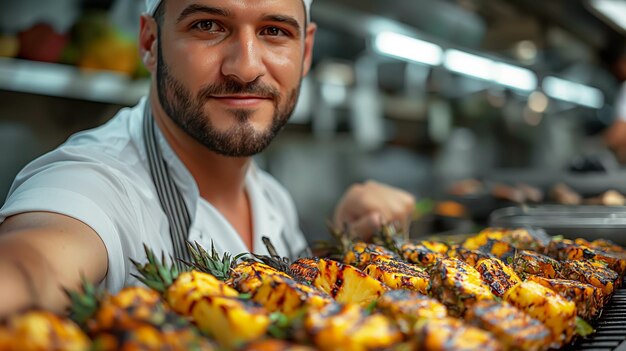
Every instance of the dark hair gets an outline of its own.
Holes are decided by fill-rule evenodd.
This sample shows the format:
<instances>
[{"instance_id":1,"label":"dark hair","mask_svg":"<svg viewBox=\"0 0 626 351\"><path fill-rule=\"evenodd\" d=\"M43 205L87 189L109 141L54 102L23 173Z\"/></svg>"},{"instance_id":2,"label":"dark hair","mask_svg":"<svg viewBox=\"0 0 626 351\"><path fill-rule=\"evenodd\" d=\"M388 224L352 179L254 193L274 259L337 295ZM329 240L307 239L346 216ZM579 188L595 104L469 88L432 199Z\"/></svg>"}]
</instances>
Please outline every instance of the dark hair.
<instances>
[{"instance_id":1,"label":"dark hair","mask_svg":"<svg viewBox=\"0 0 626 351\"><path fill-rule=\"evenodd\" d=\"M157 23L160 28L162 26L165 14L165 0L162 0L155 10L153 17Z\"/></svg>"}]
</instances>

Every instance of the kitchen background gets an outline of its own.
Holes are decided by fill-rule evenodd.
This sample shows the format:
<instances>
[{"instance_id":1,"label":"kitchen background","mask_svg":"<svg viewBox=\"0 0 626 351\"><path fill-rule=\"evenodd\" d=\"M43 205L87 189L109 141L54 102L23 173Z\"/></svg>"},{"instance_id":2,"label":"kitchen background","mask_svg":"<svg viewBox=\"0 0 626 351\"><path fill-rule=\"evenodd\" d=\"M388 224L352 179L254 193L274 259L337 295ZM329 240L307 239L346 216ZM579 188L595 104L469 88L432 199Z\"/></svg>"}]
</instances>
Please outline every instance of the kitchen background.
<instances>
[{"instance_id":1,"label":"kitchen background","mask_svg":"<svg viewBox=\"0 0 626 351\"><path fill-rule=\"evenodd\" d=\"M339 197L352 182L373 179L406 189L420 200L415 219L434 211L455 221L417 221L412 229L415 235L455 229L468 230L485 220L478 208L516 201L515 186L527 183L547 196L555 183L562 182L584 196L595 196L611 189L626 193L626 177L612 153L603 144L602 133L614 117L614 106L620 82L609 66L611 59L625 52L626 0L315 0L311 17L319 25L312 72L303 82L301 98L290 124L267 151L257 157L259 164L275 176L291 192L299 210L303 229L310 241L327 237L325 223ZM147 89L148 74L140 67L135 40L143 0L24 0L18 1L0 0L0 144L2 163L0 170L0 198L4 198L16 173L30 160L63 142L71 133L101 124L122 107L134 105ZM455 195L490 195L475 203L472 197L453 197L461 184ZM474 213L473 221L463 221L467 210Z\"/></svg>"}]
</instances>

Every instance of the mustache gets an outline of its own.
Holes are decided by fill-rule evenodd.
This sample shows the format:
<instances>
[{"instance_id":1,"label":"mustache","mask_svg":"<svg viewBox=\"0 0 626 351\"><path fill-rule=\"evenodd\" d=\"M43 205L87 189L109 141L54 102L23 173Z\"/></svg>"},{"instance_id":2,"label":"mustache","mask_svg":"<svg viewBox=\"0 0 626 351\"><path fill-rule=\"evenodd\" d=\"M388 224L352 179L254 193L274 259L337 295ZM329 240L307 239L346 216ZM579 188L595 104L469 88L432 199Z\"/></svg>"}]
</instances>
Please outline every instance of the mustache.
<instances>
[{"instance_id":1,"label":"mustache","mask_svg":"<svg viewBox=\"0 0 626 351\"><path fill-rule=\"evenodd\" d=\"M280 95L278 89L272 86L261 82L257 80L247 83L242 83L233 79L227 79L222 82L210 84L202 88L198 93L198 97L202 99L207 99L211 96L216 95L233 95L242 94L253 95L271 99L278 102Z\"/></svg>"}]
</instances>

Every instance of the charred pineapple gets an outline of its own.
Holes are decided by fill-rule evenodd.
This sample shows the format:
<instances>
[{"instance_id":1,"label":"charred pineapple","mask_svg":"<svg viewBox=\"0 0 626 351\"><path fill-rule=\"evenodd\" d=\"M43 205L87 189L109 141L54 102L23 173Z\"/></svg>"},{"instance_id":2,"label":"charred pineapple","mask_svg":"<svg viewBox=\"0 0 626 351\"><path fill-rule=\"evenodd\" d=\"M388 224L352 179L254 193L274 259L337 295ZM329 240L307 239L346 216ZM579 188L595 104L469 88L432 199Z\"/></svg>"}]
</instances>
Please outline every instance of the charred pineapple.
<instances>
[{"instance_id":1,"label":"charred pineapple","mask_svg":"<svg viewBox=\"0 0 626 351\"><path fill-rule=\"evenodd\" d=\"M469 325L465 324L462 320L450 317L438 319L424 319L417 323L416 330L416 349L421 350L452 351L479 350L483 351L492 350L504 350L503 346L491 333Z\"/></svg>"},{"instance_id":2,"label":"charred pineapple","mask_svg":"<svg viewBox=\"0 0 626 351\"><path fill-rule=\"evenodd\" d=\"M486 239L494 239L494 240L507 242L517 249L526 250L540 251L549 243L549 237L543 232L521 228L510 229L506 228L486 228L477 235L477 241L482 241L486 242Z\"/></svg>"},{"instance_id":3,"label":"charred pineapple","mask_svg":"<svg viewBox=\"0 0 626 351\"><path fill-rule=\"evenodd\" d=\"M233 348L258 339L265 334L270 324L270 320L267 311L250 301L245 301L238 298L239 293L211 274L193 270L188 272L179 273L174 264L168 267L159 261L151 250L146 248L148 263L144 265L134 262L135 266L141 275L136 277L146 285L162 293L169 306L175 311L184 316L191 318L201 331L214 338L224 347Z\"/></svg>"},{"instance_id":4,"label":"charred pineapple","mask_svg":"<svg viewBox=\"0 0 626 351\"><path fill-rule=\"evenodd\" d=\"M5 350L30 350L35 351L54 350L63 351L67 350L72 351L87 351L90 347L90 341L86 334L72 321L68 319L64 319L52 313L43 311L32 311L21 315L17 315L9 319L5 330L10 335L9 339L4 341L8 346ZM0 334L0 344L3 343L2 338Z\"/></svg>"},{"instance_id":5,"label":"charred pineapple","mask_svg":"<svg viewBox=\"0 0 626 351\"><path fill-rule=\"evenodd\" d=\"M367 315L362 308L354 304L332 304L319 311L310 310L307 314L305 320L305 328L314 342L315 346L324 351L351 351L387 349L401 340L402 335L387 318L379 314Z\"/></svg>"},{"instance_id":6,"label":"charred pineapple","mask_svg":"<svg viewBox=\"0 0 626 351\"><path fill-rule=\"evenodd\" d=\"M525 281L516 285L507 291L504 295L504 300L542 322L551 332L551 346L559 347L562 345L571 341L574 335L576 326L576 307L574 303L562 297L552 290L532 281Z\"/></svg>"},{"instance_id":7,"label":"charred pineapple","mask_svg":"<svg viewBox=\"0 0 626 351\"><path fill-rule=\"evenodd\" d=\"M355 267L331 260L312 258L300 258L290 265L290 269L292 273L326 293L333 297L337 302L344 303L355 303L364 307L376 300L388 289L384 284L364 273Z\"/></svg>"},{"instance_id":8,"label":"charred pineapple","mask_svg":"<svg viewBox=\"0 0 626 351\"><path fill-rule=\"evenodd\" d=\"M577 281L561 279L550 279L537 276L529 276L528 280L538 283L554 291L566 299L575 303L578 315L583 319L590 320L598 316L602 309L604 300L601 290L589 284L583 283Z\"/></svg>"},{"instance_id":9,"label":"charred pineapple","mask_svg":"<svg viewBox=\"0 0 626 351\"><path fill-rule=\"evenodd\" d=\"M509 243L504 241L490 238L479 234L479 235L466 239L461 246L466 249L480 251L502 260L506 262L515 255L517 249Z\"/></svg>"},{"instance_id":10,"label":"charred pineapple","mask_svg":"<svg viewBox=\"0 0 626 351\"><path fill-rule=\"evenodd\" d=\"M493 294L498 297L502 297L509 289L522 281L512 268L506 265L500 260L496 258L492 258L488 259L484 259L479 262L476 269L480 274L484 282L488 284Z\"/></svg>"},{"instance_id":11,"label":"charred pineapple","mask_svg":"<svg viewBox=\"0 0 626 351\"><path fill-rule=\"evenodd\" d=\"M584 260L569 260L562 262L560 274L563 278L590 284L598 288L602 291L604 304L608 303L615 290L619 277L616 272L603 265L594 265L592 262Z\"/></svg>"},{"instance_id":12,"label":"charred pineapple","mask_svg":"<svg viewBox=\"0 0 626 351\"><path fill-rule=\"evenodd\" d=\"M407 243L403 243L399 248L402 255L402 258L406 261L423 267L427 267L434 263L439 259L445 258L445 255L438 252L432 250L426 246L421 244Z\"/></svg>"},{"instance_id":13,"label":"charred pineapple","mask_svg":"<svg viewBox=\"0 0 626 351\"><path fill-rule=\"evenodd\" d=\"M561 261L570 260L594 260L606 263L608 267L618 273L619 276L623 278L626 273L626 257L613 253L601 251L577 244L573 241L568 239L562 239L558 240L552 240L548 246L547 251L548 255Z\"/></svg>"},{"instance_id":14,"label":"charred pineapple","mask_svg":"<svg viewBox=\"0 0 626 351\"><path fill-rule=\"evenodd\" d=\"M200 351L212 351L217 349L211 342L197 334L193 329L187 328L176 330L160 328L150 324L138 324L134 329L124 330L115 328L95 335L93 345L90 351L143 350L160 350L183 351L189 350Z\"/></svg>"},{"instance_id":15,"label":"charred pineapple","mask_svg":"<svg viewBox=\"0 0 626 351\"><path fill-rule=\"evenodd\" d=\"M349 247L345 253L343 259L343 263L354 266L360 269L363 269L372 262L373 257L381 256L387 258L396 258L397 255L383 247L378 245L361 242L357 242Z\"/></svg>"},{"instance_id":16,"label":"charred pineapple","mask_svg":"<svg viewBox=\"0 0 626 351\"><path fill-rule=\"evenodd\" d=\"M426 241L420 241L418 244L422 245L428 249L432 251L443 255L447 255L449 250L450 250L450 246L447 244L442 242L434 241L428 241L424 240Z\"/></svg>"},{"instance_id":17,"label":"charred pineapple","mask_svg":"<svg viewBox=\"0 0 626 351\"><path fill-rule=\"evenodd\" d=\"M513 268L518 274L520 277L525 278L530 275L539 276L552 279L557 277L560 267L559 262L549 257L532 251L524 250L518 250L514 257L511 264Z\"/></svg>"},{"instance_id":18,"label":"charred pineapple","mask_svg":"<svg viewBox=\"0 0 626 351\"><path fill-rule=\"evenodd\" d=\"M436 300L427 296L408 290L393 290L385 293L378 301L376 305L376 309L395 321L401 331L407 335L411 335L414 331L414 327L416 322L421 319L430 319L445 318L447 315L447 308L442 304Z\"/></svg>"},{"instance_id":19,"label":"charred pineapple","mask_svg":"<svg viewBox=\"0 0 626 351\"><path fill-rule=\"evenodd\" d=\"M453 245L448 252L448 256L452 258L457 258L475 268L480 260L491 258L495 257L488 253L476 250L470 250L458 245Z\"/></svg>"},{"instance_id":20,"label":"charred pineapple","mask_svg":"<svg viewBox=\"0 0 626 351\"><path fill-rule=\"evenodd\" d=\"M385 284L392 289L405 289L417 291L423 294L428 294L429 277L427 272L420 267L390 258L383 256L376 256L369 265L365 268L364 272L370 276Z\"/></svg>"},{"instance_id":21,"label":"charred pineapple","mask_svg":"<svg viewBox=\"0 0 626 351\"><path fill-rule=\"evenodd\" d=\"M474 325L490 332L508 349L527 350L545 350L549 348L551 334L549 330L539 321L531 317L517 308L506 302L490 301L484 300L476 303L469 309L465 317L467 323Z\"/></svg>"},{"instance_id":22,"label":"charred pineapple","mask_svg":"<svg viewBox=\"0 0 626 351\"><path fill-rule=\"evenodd\" d=\"M239 351L316 351L316 349L312 347L303 345L294 344L290 342L282 340L272 339L266 339L268 340L257 341L249 344L244 347Z\"/></svg>"},{"instance_id":23,"label":"charred pineapple","mask_svg":"<svg viewBox=\"0 0 626 351\"><path fill-rule=\"evenodd\" d=\"M451 258L445 258L437 261L428 271L431 280L429 289L430 293L446 306L452 315L458 316L462 316L467 309L474 303L481 300L492 300L496 298L491 292L489 286L482 280L479 272L467 264L457 259Z\"/></svg>"}]
</instances>

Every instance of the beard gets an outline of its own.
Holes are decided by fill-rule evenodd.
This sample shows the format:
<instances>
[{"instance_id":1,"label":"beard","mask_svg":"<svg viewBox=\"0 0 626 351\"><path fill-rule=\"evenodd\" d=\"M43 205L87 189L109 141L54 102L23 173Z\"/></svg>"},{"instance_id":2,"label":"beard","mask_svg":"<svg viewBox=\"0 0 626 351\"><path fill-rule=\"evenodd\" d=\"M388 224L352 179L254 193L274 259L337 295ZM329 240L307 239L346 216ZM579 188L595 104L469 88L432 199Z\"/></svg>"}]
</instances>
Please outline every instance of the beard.
<instances>
[{"instance_id":1,"label":"beard","mask_svg":"<svg viewBox=\"0 0 626 351\"><path fill-rule=\"evenodd\" d=\"M164 60L160 45L158 45L157 80L157 90L161 105L169 117L183 130L197 141L209 149L221 155L233 157L248 157L259 153L266 148L285 125L294 110L299 92L299 85L287 93L283 103L278 90L257 80L249 83L242 83L230 77L225 77L223 81L202 87L195 97L178 79L171 74L168 65ZM237 124L225 131L219 131L212 125L210 112L205 112L205 102L213 95L222 95L224 94L250 94L271 99L274 109L271 125L263 131L255 130L250 121L255 111L251 109L227 109Z\"/></svg>"}]
</instances>

